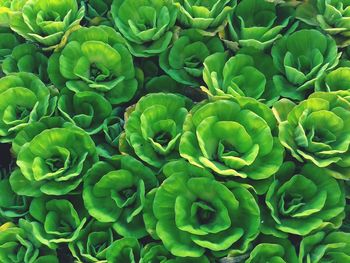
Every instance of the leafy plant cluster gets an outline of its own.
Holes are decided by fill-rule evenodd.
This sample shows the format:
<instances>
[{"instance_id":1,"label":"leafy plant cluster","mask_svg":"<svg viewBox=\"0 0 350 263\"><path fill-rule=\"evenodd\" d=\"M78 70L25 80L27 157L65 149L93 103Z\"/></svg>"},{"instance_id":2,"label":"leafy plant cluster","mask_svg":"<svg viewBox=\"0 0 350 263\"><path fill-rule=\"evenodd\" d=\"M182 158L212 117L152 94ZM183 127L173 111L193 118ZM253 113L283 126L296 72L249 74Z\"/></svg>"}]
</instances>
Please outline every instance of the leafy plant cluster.
<instances>
[{"instance_id":1,"label":"leafy plant cluster","mask_svg":"<svg viewBox=\"0 0 350 263\"><path fill-rule=\"evenodd\" d=\"M207 263L211 262L282 263L350 263L350 40L350 0L275 1L255 0L30 0L0 0L0 163L0 263L108 262L113 263Z\"/></svg>"}]
</instances>

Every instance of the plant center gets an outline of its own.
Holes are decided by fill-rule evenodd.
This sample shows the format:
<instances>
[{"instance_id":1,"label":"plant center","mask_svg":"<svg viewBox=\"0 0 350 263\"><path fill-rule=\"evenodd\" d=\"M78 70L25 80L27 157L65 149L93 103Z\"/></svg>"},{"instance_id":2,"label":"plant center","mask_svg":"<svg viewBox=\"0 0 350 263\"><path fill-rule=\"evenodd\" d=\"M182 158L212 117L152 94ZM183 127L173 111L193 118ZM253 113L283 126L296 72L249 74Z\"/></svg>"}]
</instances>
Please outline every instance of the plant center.
<instances>
[{"instance_id":1,"label":"plant center","mask_svg":"<svg viewBox=\"0 0 350 263\"><path fill-rule=\"evenodd\" d=\"M165 146L171 141L172 137L170 133L168 132L159 132L154 136L154 140L158 143L163 146Z\"/></svg>"},{"instance_id":2,"label":"plant center","mask_svg":"<svg viewBox=\"0 0 350 263\"><path fill-rule=\"evenodd\" d=\"M202 201L198 201L194 204L197 206L196 216L199 224L208 224L212 222L215 217L215 210L208 202Z\"/></svg>"}]
</instances>

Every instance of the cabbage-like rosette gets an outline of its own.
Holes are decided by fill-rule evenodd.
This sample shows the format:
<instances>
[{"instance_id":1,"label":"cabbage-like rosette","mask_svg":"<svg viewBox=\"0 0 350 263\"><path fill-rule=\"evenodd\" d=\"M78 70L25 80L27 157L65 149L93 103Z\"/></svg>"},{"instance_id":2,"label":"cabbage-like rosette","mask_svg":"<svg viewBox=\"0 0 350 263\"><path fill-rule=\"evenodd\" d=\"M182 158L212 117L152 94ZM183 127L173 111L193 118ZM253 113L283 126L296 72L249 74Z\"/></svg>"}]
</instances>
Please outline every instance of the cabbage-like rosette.
<instances>
[{"instance_id":1,"label":"cabbage-like rosette","mask_svg":"<svg viewBox=\"0 0 350 263\"><path fill-rule=\"evenodd\" d=\"M153 188L157 186L158 180L153 172L141 162L130 156L117 155L103 161L97 162L87 173L84 179L83 192L83 198L85 206L90 215L100 222L109 223L113 223L113 227L117 233L125 237L133 237L140 238L147 235L142 216L145 199L145 194Z\"/></svg>"},{"instance_id":2,"label":"cabbage-like rosette","mask_svg":"<svg viewBox=\"0 0 350 263\"><path fill-rule=\"evenodd\" d=\"M168 160L179 159L178 148L184 121L188 112L193 103L187 98L178 94L162 93L144 95L137 103L135 107L131 112L125 124L125 134L128 142L135 152L136 155L145 162L160 169Z\"/></svg>"},{"instance_id":3,"label":"cabbage-like rosette","mask_svg":"<svg viewBox=\"0 0 350 263\"><path fill-rule=\"evenodd\" d=\"M267 190L268 183L283 162L284 150L277 137L277 130L276 121L270 109L265 105L251 98L240 97L239 99L215 99L212 101L205 101L196 105L187 116L184 125L184 132L181 138L179 147L180 151L180 155L194 165L207 168L222 176L231 177L242 178L245 182L256 186L256 189L260 194Z\"/></svg>"},{"instance_id":4,"label":"cabbage-like rosette","mask_svg":"<svg viewBox=\"0 0 350 263\"><path fill-rule=\"evenodd\" d=\"M138 0L137 2L133 0L114 0L111 7L111 14L114 20L115 25L118 30L127 40L127 44L130 51L135 57L149 57L158 55L164 51L168 47L172 40L173 36L173 28L175 24L177 16L177 8L172 0Z\"/></svg>"},{"instance_id":5,"label":"cabbage-like rosette","mask_svg":"<svg viewBox=\"0 0 350 263\"><path fill-rule=\"evenodd\" d=\"M56 127L42 130L21 147L18 153L16 162L19 167L12 172L10 178L10 182L12 187L16 193L28 196L57 195L64 195L76 190L81 183L87 171L97 160L97 156L95 144L89 135L84 131L74 126L69 125L62 127Z\"/></svg>"},{"instance_id":6,"label":"cabbage-like rosette","mask_svg":"<svg viewBox=\"0 0 350 263\"><path fill-rule=\"evenodd\" d=\"M12 141L18 132L32 122L38 121L43 117L52 115L55 109L57 97L51 96L49 88L36 76L31 73L21 72L19 73L13 73L4 77L0 78L0 94L1 98L0 105L0 142L4 143Z\"/></svg>"},{"instance_id":7,"label":"cabbage-like rosette","mask_svg":"<svg viewBox=\"0 0 350 263\"><path fill-rule=\"evenodd\" d=\"M340 227L345 216L344 207L345 209L345 190L342 182L338 181L328 174L321 168L309 163L301 167L296 166L293 162L285 162L281 168L275 176L275 180L270 186L265 198L265 202L267 207L266 212L263 208L263 217L262 232L266 234L274 235L278 237L285 237L289 234L304 236L323 229L327 230L332 229L336 229Z\"/></svg>"},{"instance_id":8,"label":"cabbage-like rosette","mask_svg":"<svg viewBox=\"0 0 350 263\"><path fill-rule=\"evenodd\" d=\"M78 8L78 3L74 0L13 0L11 4L11 11L9 15L9 22L11 29L26 39L30 41L36 42L50 49L56 48L60 44L61 40L77 27L79 27L80 21L83 19L85 11L84 7Z\"/></svg>"},{"instance_id":9,"label":"cabbage-like rosette","mask_svg":"<svg viewBox=\"0 0 350 263\"><path fill-rule=\"evenodd\" d=\"M147 231L155 232L166 248L175 256L182 257L200 258L208 249L219 255L242 253L246 251L259 232L260 226L260 212L254 195L241 184L231 181L224 183L217 181L211 173L204 169L191 165L183 160L170 162L164 166L163 171L166 178L163 182L155 191L152 203L146 207L147 216Z\"/></svg>"},{"instance_id":10,"label":"cabbage-like rosette","mask_svg":"<svg viewBox=\"0 0 350 263\"><path fill-rule=\"evenodd\" d=\"M23 219L19 219L18 226L10 222L0 225L0 261L8 263L43 263L47 262L54 263L60 263L55 250L51 249L44 245L39 242L36 237L32 235L30 231L31 227L29 222Z\"/></svg>"},{"instance_id":11,"label":"cabbage-like rosette","mask_svg":"<svg viewBox=\"0 0 350 263\"><path fill-rule=\"evenodd\" d=\"M280 121L279 128L279 138L284 147L291 153L294 158L300 162L311 162L319 167L326 168L323 173L328 173L338 179L350 179L350 147L350 91L338 91L336 92L316 92L310 95L308 99L296 104L288 100L282 100L274 105L274 111L277 117Z\"/></svg>"},{"instance_id":12,"label":"cabbage-like rosette","mask_svg":"<svg viewBox=\"0 0 350 263\"><path fill-rule=\"evenodd\" d=\"M48 66L49 78L57 87L61 89L65 87L74 92L92 91L101 94L113 105L121 104L130 101L134 96L138 88L139 84L136 78L134 65L132 56L125 45L125 39L111 27L101 25L97 27L81 28L70 35L67 43L61 51L53 53L49 60Z\"/></svg>"}]
</instances>

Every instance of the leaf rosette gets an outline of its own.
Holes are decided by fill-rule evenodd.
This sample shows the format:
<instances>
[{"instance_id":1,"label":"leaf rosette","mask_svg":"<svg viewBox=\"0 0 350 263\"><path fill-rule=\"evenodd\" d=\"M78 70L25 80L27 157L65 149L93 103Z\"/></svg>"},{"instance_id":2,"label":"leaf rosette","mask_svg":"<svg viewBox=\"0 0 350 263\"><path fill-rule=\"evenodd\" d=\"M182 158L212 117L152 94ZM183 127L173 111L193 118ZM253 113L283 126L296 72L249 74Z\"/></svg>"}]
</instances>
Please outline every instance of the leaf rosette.
<instances>
[{"instance_id":1,"label":"leaf rosette","mask_svg":"<svg viewBox=\"0 0 350 263\"><path fill-rule=\"evenodd\" d=\"M172 46L160 55L159 60L160 65L163 70L176 81L185 85L198 86L199 84L199 79L202 75L203 67L203 60L211 54L224 51L224 47L220 39L214 35L214 37L201 35L197 30L188 30L181 32L180 37L176 40Z\"/></svg>"},{"instance_id":2,"label":"leaf rosette","mask_svg":"<svg viewBox=\"0 0 350 263\"><path fill-rule=\"evenodd\" d=\"M237 0L211 0L207 1L203 0L195 1L197 0L176 0L175 3L179 10L178 19L179 23L186 28L193 28L208 31L214 31L221 27L226 25L227 21L227 17L232 13L237 3Z\"/></svg>"},{"instance_id":3,"label":"leaf rosette","mask_svg":"<svg viewBox=\"0 0 350 263\"><path fill-rule=\"evenodd\" d=\"M17 133L15 138L12 140L11 149L16 158L23 145L29 142L37 135L43 131L47 129L56 128L60 128L70 126L72 126L71 123L65 121L62 117L56 116L45 116L38 121L34 122L31 123L22 129Z\"/></svg>"},{"instance_id":4,"label":"leaf rosette","mask_svg":"<svg viewBox=\"0 0 350 263\"><path fill-rule=\"evenodd\" d=\"M301 162L311 162L320 167L327 168L324 172L326 172L337 178L346 179L350 178L349 168L350 166L350 135L349 131L350 127L349 115L350 103L350 99L349 92L345 91L337 92L318 92L311 94L307 100L301 102L297 105L287 100L283 100L277 103L274 110L281 122L279 125L279 138L284 147L289 150L294 158Z\"/></svg>"},{"instance_id":5,"label":"leaf rosette","mask_svg":"<svg viewBox=\"0 0 350 263\"><path fill-rule=\"evenodd\" d=\"M278 40L272 49L272 55L275 66L280 73L274 77L274 84L281 89L281 96L296 100L302 100L313 91L315 83L325 72L334 68L338 64L340 55L335 42L331 37L313 29L304 29L284 37Z\"/></svg>"},{"instance_id":6,"label":"leaf rosette","mask_svg":"<svg viewBox=\"0 0 350 263\"><path fill-rule=\"evenodd\" d=\"M271 184L267 193L265 200L268 210L263 212L263 217L262 232L266 234L271 234L280 237L285 237L289 234L304 236L322 229L336 229L340 227L345 216L344 210L345 204L345 193L343 184L327 174L320 168L312 164L307 164L298 169L294 163L290 162L286 162L275 176L276 180Z\"/></svg>"},{"instance_id":7,"label":"leaf rosette","mask_svg":"<svg viewBox=\"0 0 350 263\"><path fill-rule=\"evenodd\" d=\"M45 123L31 127L27 132L33 136L27 143L20 147L17 157L17 165L20 167L13 172L10 177L10 182L12 187L16 193L28 196L55 195L65 195L75 190L82 181L87 171L97 160L97 155L95 145L89 135L84 131L71 125L61 127L45 129ZM34 136L35 130L37 130L37 134ZM21 136L27 136L24 132Z\"/></svg>"},{"instance_id":8,"label":"leaf rosette","mask_svg":"<svg viewBox=\"0 0 350 263\"><path fill-rule=\"evenodd\" d=\"M104 120L101 126L100 132L94 136L93 135L93 139L97 146L97 151L100 156L104 157L109 158L116 154L120 153L119 144L121 135L123 131L124 123L125 123L123 118L124 110L123 108L118 107L113 109L109 117Z\"/></svg>"},{"instance_id":9,"label":"leaf rosette","mask_svg":"<svg viewBox=\"0 0 350 263\"><path fill-rule=\"evenodd\" d=\"M293 9L285 6L277 5L269 1L261 0L241 0L238 4L233 13L229 18L228 35L229 40L236 41L241 47L252 47L261 50L269 48L276 40L282 36L282 33L289 33L287 32L283 32L290 24L293 18ZM294 25L288 30L293 31L294 29Z\"/></svg>"},{"instance_id":10,"label":"leaf rosette","mask_svg":"<svg viewBox=\"0 0 350 263\"><path fill-rule=\"evenodd\" d=\"M78 238L79 234L86 222L86 211L84 210L80 200L74 201L70 201L67 199L51 199L41 197L37 198L34 198L29 207L29 212L31 217L28 229L29 233L35 237L39 242L52 249L56 249L61 244L67 244L72 242Z\"/></svg>"},{"instance_id":11,"label":"leaf rosette","mask_svg":"<svg viewBox=\"0 0 350 263\"><path fill-rule=\"evenodd\" d=\"M160 168L168 160L179 158L178 152L178 148L180 137L182 133L182 127L189 109L192 105L191 101L185 97L177 94L156 93L147 95L141 98L130 115L125 125L126 139L135 152L138 157L145 162L155 167Z\"/></svg>"},{"instance_id":12,"label":"leaf rosette","mask_svg":"<svg viewBox=\"0 0 350 263\"><path fill-rule=\"evenodd\" d=\"M88 91L84 91L76 93L70 91L65 89L60 92L60 95L57 107L61 115L66 119L84 130L90 135L96 134L102 130L104 121L111 115L112 111L112 107L108 100L101 95L94 92Z\"/></svg>"},{"instance_id":13,"label":"leaf rosette","mask_svg":"<svg viewBox=\"0 0 350 263\"><path fill-rule=\"evenodd\" d=\"M132 57L125 45L125 40L113 28L106 26L99 26L97 27L82 28L71 34L66 45L60 52L56 52L50 57L48 68L49 76L52 82L59 88L67 87L70 90L77 93L87 91L99 93L107 99L113 105L124 103L132 99L138 88L138 82L135 77L135 70Z\"/></svg>"},{"instance_id":14,"label":"leaf rosette","mask_svg":"<svg viewBox=\"0 0 350 263\"><path fill-rule=\"evenodd\" d=\"M49 90L41 80L36 76L30 73L20 72L22 73L14 73L0 79L0 94L1 98L0 107L0 142L10 142L18 132L30 123L40 120L42 117L51 115L54 110L56 102L56 98L51 96Z\"/></svg>"},{"instance_id":15,"label":"leaf rosette","mask_svg":"<svg viewBox=\"0 0 350 263\"><path fill-rule=\"evenodd\" d=\"M136 238L130 237L125 237L113 242L113 243L110 248L107 252L107 262L113 262L134 263L138 263L140 259L141 246L139 242Z\"/></svg>"},{"instance_id":16,"label":"leaf rosette","mask_svg":"<svg viewBox=\"0 0 350 263\"><path fill-rule=\"evenodd\" d=\"M59 261L54 250L52 250L41 244L35 237L31 235L30 230L30 223L22 219L19 222L19 226L15 226L14 224L10 223L6 223L0 226L0 261L8 263L43 263L47 262L54 263L59 263Z\"/></svg>"},{"instance_id":17,"label":"leaf rosette","mask_svg":"<svg viewBox=\"0 0 350 263\"><path fill-rule=\"evenodd\" d=\"M157 55L163 52L169 45L172 39L173 35L172 31L176 21L177 15L177 9L172 0L141 0L137 1L131 0L114 0L111 9L111 13L117 28L127 40L128 46L130 51L134 56L141 57L148 57Z\"/></svg>"},{"instance_id":18,"label":"leaf rosette","mask_svg":"<svg viewBox=\"0 0 350 263\"><path fill-rule=\"evenodd\" d=\"M299 19L308 24L312 26L318 26L322 29L327 33L333 36L337 41L340 46L348 46L349 44L348 38L350 35L350 25L349 21L350 17L350 2L346 0L312 0L303 3L297 7L296 15Z\"/></svg>"},{"instance_id":19,"label":"leaf rosette","mask_svg":"<svg viewBox=\"0 0 350 263\"><path fill-rule=\"evenodd\" d=\"M16 72L27 72L32 73L38 76L44 83L48 83L48 75L47 70L48 58L41 51L36 45L29 43L25 43L16 46L12 51L12 53L3 60L2 69L5 74L8 74Z\"/></svg>"},{"instance_id":20,"label":"leaf rosette","mask_svg":"<svg viewBox=\"0 0 350 263\"><path fill-rule=\"evenodd\" d=\"M36 42L48 48L55 48L61 41L74 27L78 26L84 15L84 7L78 9L77 1L73 0L62 0L58 1L54 0L15 0L11 2L10 25L11 29L28 40Z\"/></svg>"},{"instance_id":21,"label":"leaf rosette","mask_svg":"<svg viewBox=\"0 0 350 263\"><path fill-rule=\"evenodd\" d=\"M210 102L203 102L194 107L187 116L184 125L184 132L181 138L179 147L180 151L180 155L194 165L211 169L216 173L222 176L233 176L256 186L256 190L260 193L266 190L266 183L279 168L283 161L284 150L276 135L276 121L270 109L265 105L253 99L241 97L239 100L233 99L227 100L223 99Z\"/></svg>"},{"instance_id":22,"label":"leaf rosette","mask_svg":"<svg viewBox=\"0 0 350 263\"><path fill-rule=\"evenodd\" d=\"M220 96L231 95L235 97L239 97L243 96L247 97L251 97L264 102L269 105L270 105L279 98L279 91L272 82L273 75L277 73L277 71L274 67L272 57L258 50L244 48L239 50L235 56L230 57L228 53L216 53L209 56L204 60L204 65L203 78L208 88L207 92L213 96Z\"/></svg>"},{"instance_id":23,"label":"leaf rosette","mask_svg":"<svg viewBox=\"0 0 350 263\"><path fill-rule=\"evenodd\" d=\"M159 187L150 193L155 198L146 208L145 212L147 216L146 225L147 230L156 234L163 243L165 248L177 257L186 257L199 258L208 250L221 254L245 252L252 241L258 235L260 226L260 212L254 196L240 184L232 181L224 184L218 181L206 170L191 165L182 160L167 163L162 170L166 178Z\"/></svg>"},{"instance_id":24,"label":"leaf rosette","mask_svg":"<svg viewBox=\"0 0 350 263\"><path fill-rule=\"evenodd\" d=\"M135 237L137 238L144 237L147 233L145 229L142 217L145 195L148 191L157 186L158 182L156 177L153 172L139 161L130 156L114 156L110 158L96 163L88 172L84 180L83 198L85 206L91 216L100 222L109 223L113 223L113 227L117 233L125 237Z\"/></svg>"},{"instance_id":25,"label":"leaf rosette","mask_svg":"<svg viewBox=\"0 0 350 263\"><path fill-rule=\"evenodd\" d=\"M0 223L4 220L15 222L20 218L21 218L28 214L28 212L30 201L29 197L18 195L12 190L11 185L8 178L2 178L0 181L0 192L2 196L0 199Z\"/></svg>"},{"instance_id":26,"label":"leaf rosette","mask_svg":"<svg viewBox=\"0 0 350 263\"><path fill-rule=\"evenodd\" d=\"M323 232L318 232L314 234L304 237L300 245L299 262L302 263L313 262L317 263L328 262L346 262L350 260L350 233L334 231L329 233Z\"/></svg>"},{"instance_id":27,"label":"leaf rosette","mask_svg":"<svg viewBox=\"0 0 350 263\"><path fill-rule=\"evenodd\" d=\"M91 220L80 232L78 237L72 242L68 244L69 249L74 257L78 263L107 263L106 254L115 239L116 235L115 231L112 229L111 224L103 223L99 222L95 220Z\"/></svg>"},{"instance_id":28,"label":"leaf rosette","mask_svg":"<svg viewBox=\"0 0 350 263\"><path fill-rule=\"evenodd\" d=\"M290 263L298 263L298 258L295 247L293 245L288 239L277 238L272 236L263 236L257 240L259 241L250 253L248 259L243 262L248 263L271 262Z\"/></svg>"}]
</instances>

